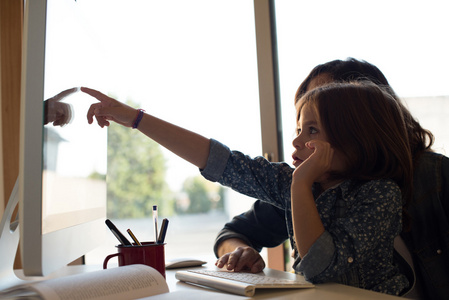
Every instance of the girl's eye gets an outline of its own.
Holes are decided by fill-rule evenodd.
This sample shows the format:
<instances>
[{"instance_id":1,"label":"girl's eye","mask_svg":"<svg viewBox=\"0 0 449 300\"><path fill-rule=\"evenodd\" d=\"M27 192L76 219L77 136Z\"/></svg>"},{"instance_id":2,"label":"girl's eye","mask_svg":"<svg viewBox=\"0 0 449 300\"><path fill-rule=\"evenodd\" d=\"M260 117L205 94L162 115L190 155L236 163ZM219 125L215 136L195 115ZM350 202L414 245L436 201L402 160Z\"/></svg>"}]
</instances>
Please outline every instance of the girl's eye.
<instances>
[{"instance_id":1,"label":"girl's eye","mask_svg":"<svg viewBox=\"0 0 449 300\"><path fill-rule=\"evenodd\" d=\"M309 126L309 134L314 134L318 133L318 129L315 129L317 128L311 126L310 128ZM302 131L301 128L297 128L296 131L296 135L300 135L301 131Z\"/></svg>"},{"instance_id":2,"label":"girl's eye","mask_svg":"<svg viewBox=\"0 0 449 300\"><path fill-rule=\"evenodd\" d=\"M314 134L318 133L318 130L314 127L309 127L309 134Z\"/></svg>"}]
</instances>

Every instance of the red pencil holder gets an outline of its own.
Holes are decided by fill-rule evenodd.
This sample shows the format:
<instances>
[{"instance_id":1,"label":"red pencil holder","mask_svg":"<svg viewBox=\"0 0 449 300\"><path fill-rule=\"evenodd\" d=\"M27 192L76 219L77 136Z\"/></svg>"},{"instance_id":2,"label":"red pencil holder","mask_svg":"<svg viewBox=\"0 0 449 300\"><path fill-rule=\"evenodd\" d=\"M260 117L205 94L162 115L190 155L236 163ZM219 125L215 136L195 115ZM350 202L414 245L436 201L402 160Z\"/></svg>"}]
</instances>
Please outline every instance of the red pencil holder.
<instances>
[{"instance_id":1,"label":"red pencil holder","mask_svg":"<svg viewBox=\"0 0 449 300\"><path fill-rule=\"evenodd\" d=\"M134 244L132 246L118 245L116 247L119 253L112 254L107 256L104 261L103 265L103 269L107 269L107 265L109 260L114 257L118 256L118 265L121 266L136 264L143 264L152 267L157 270L165 277L165 257L164 248L165 244L157 244L153 242L143 242L141 246Z\"/></svg>"}]
</instances>

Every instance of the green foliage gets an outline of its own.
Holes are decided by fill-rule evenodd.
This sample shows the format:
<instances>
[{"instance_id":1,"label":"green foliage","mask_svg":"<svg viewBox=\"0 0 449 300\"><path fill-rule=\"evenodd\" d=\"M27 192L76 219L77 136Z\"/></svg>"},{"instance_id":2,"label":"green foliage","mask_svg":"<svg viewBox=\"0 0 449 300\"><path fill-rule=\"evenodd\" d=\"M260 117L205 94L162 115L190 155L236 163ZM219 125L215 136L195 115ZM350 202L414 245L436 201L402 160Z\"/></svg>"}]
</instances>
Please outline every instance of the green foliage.
<instances>
[{"instance_id":1,"label":"green foliage","mask_svg":"<svg viewBox=\"0 0 449 300\"><path fill-rule=\"evenodd\" d=\"M209 211L211 207L211 202L208 196L206 187L204 183L200 177L194 177L186 180L184 184L184 189L188 195L190 202L190 204L187 210L188 213L204 213Z\"/></svg>"},{"instance_id":2,"label":"green foliage","mask_svg":"<svg viewBox=\"0 0 449 300\"><path fill-rule=\"evenodd\" d=\"M222 186L218 186L218 197L216 201L215 202L215 209L219 211L224 211L224 206L225 192L225 188Z\"/></svg>"},{"instance_id":3,"label":"green foliage","mask_svg":"<svg viewBox=\"0 0 449 300\"><path fill-rule=\"evenodd\" d=\"M183 191L186 196L186 205L175 205L174 195L169 189L165 179L166 166L162 151L159 145L138 131L111 122L108 128L108 148L107 195L108 199L107 208L108 218L144 218L152 216L152 206L157 205L161 215L168 216L175 212L180 213L206 213L212 210L223 210L224 188L218 185L210 182L200 176L189 178L184 182ZM102 176L99 174L91 174L95 178ZM136 107L136 103L127 103L131 106Z\"/></svg>"},{"instance_id":4,"label":"green foliage","mask_svg":"<svg viewBox=\"0 0 449 300\"><path fill-rule=\"evenodd\" d=\"M111 122L108 131L108 173L107 177L108 215L109 218L140 218L152 216L152 206L157 205L161 214L167 216L173 213L174 200L165 181L165 160L159 145L138 131Z\"/></svg>"},{"instance_id":5,"label":"green foliage","mask_svg":"<svg viewBox=\"0 0 449 300\"><path fill-rule=\"evenodd\" d=\"M201 176L197 176L186 179L183 186L183 190L187 195L189 200L189 204L187 208L183 210L179 206L177 210L178 213L206 213L213 209L220 210L224 209L223 205L224 189L220 186L214 183L210 182L206 180Z\"/></svg>"},{"instance_id":6,"label":"green foliage","mask_svg":"<svg viewBox=\"0 0 449 300\"><path fill-rule=\"evenodd\" d=\"M106 175L95 171L96 172L92 172L88 177L90 179L100 180L104 181L106 179Z\"/></svg>"}]
</instances>

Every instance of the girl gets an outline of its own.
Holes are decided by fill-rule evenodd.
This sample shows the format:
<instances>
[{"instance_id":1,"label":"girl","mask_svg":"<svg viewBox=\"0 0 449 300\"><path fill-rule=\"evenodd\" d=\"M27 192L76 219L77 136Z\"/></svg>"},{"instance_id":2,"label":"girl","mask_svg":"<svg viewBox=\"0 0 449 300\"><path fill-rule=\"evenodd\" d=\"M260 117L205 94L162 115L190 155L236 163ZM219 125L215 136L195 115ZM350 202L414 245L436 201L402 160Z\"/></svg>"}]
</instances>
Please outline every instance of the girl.
<instances>
[{"instance_id":1,"label":"girl","mask_svg":"<svg viewBox=\"0 0 449 300\"><path fill-rule=\"evenodd\" d=\"M140 110L136 110L94 90L82 87L83 91L97 98L101 102L92 105L88 112L88 121L92 124L94 115L100 127L107 126L111 120L128 127L136 128L163 146L200 168L203 176L248 195L270 203L284 210L288 228L293 228L292 245L296 252L295 270L314 283L336 282L397 295L409 286L407 280L393 264L393 239L401 230L402 189L406 196L410 180L411 158L404 121L397 103L386 93L372 83L327 85L306 93L297 104L298 135L293 142L295 149L293 155L295 170L284 163L271 163L261 157L253 159L236 151L231 151L224 145L156 118Z\"/></svg>"},{"instance_id":2,"label":"girl","mask_svg":"<svg viewBox=\"0 0 449 300\"><path fill-rule=\"evenodd\" d=\"M429 199L429 191L436 191L431 194L435 198L440 197L433 185L427 184L420 189L421 182L437 182L443 180L435 177L429 162L418 164L419 158L423 156L426 161L440 161L436 155L430 152L434 138L431 132L423 128L413 117L393 90L382 72L375 66L365 61L350 58L345 60L334 60L315 66L298 87L295 98L295 103L308 91L321 85L337 82L347 82L368 80L383 87L391 96L395 98L401 108L407 127L410 146L414 165L418 167L415 173L415 183L413 187L413 194L418 203L422 203L422 195ZM265 266L263 259L259 253L263 247L274 247L283 243L289 236L282 211L265 202L256 201L250 210L234 217L231 221L226 223L222 230L218 234L214 246L214 251L218 259L217 266L221 267L225 266L230 270L238 271L245 269L255 273L262 271ZM403 209L403 233L410 229L410 219L420 219L425 210L420 207L416 209L412 202L408 207L408 212ZM409 239L405 239L412 252L424 248L421 236L425 235L428 241L435 239L435 229L418 236L416 244ZM418 232L422 231L423 226L418 225L414 228L419 228ZM437 200L433 207L441 207ZM430 290L436 290L435 285ZM442 224L449 223L442 220ZM415 276L409 274L410 279ZM442 215L439 211L436 215Z\"/></svg>"}]
</instances>

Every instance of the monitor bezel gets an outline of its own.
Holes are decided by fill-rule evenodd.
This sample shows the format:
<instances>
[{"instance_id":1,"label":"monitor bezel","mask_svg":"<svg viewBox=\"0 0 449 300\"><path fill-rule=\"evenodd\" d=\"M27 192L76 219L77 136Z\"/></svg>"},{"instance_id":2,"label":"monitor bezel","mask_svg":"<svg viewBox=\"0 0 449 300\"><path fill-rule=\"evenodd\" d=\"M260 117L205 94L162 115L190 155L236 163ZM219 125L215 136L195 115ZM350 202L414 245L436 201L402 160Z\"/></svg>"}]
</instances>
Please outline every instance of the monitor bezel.
<instances>
[{"instance_id":1,"label":"monitor bezel","mask_svg":"<svg viewBox=\"0 0 449 300\"><path fill-rule=\"evenodd\" d=\"M25 2L23 37L22 66L21 95L19 169L19 213L20 235L20 249L23 272L25 276L44 276L63 267L97 247L103 241L105 232L104 219L98 219L45 234L42 234L42 209L43 159L44 129L43 131L45 68L46 20L47 0L34 0Z\"/></svg>"}]
</instances>

